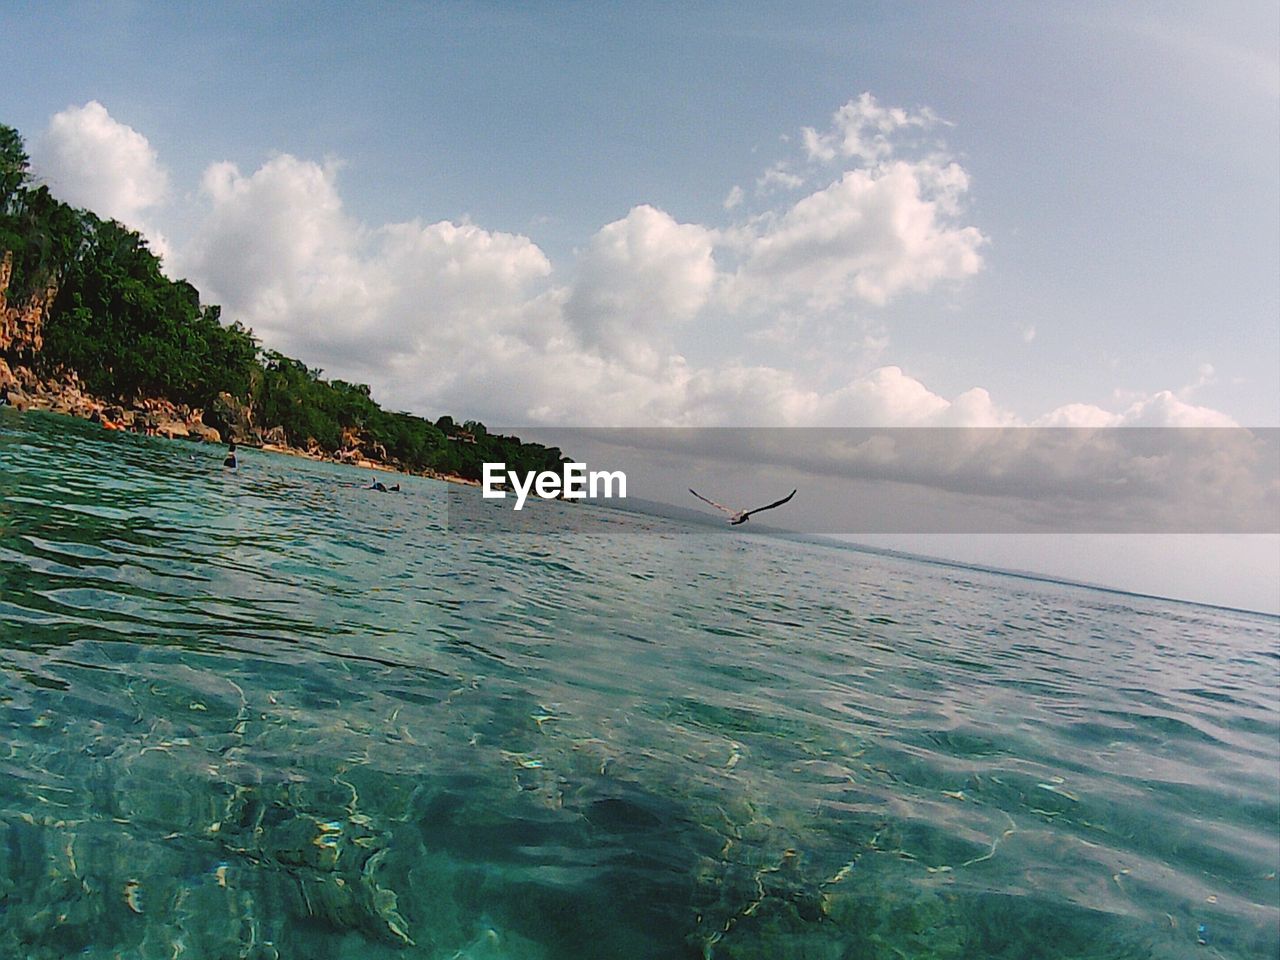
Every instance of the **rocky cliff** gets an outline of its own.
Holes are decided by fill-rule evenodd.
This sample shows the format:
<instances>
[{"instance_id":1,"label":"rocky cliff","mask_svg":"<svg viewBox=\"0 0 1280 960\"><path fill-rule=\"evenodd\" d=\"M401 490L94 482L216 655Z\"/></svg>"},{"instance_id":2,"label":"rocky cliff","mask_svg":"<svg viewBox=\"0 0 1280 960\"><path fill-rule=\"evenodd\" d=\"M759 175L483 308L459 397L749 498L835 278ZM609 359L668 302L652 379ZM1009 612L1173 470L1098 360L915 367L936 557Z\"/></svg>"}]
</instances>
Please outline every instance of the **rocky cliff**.
<instances>
[{"instance_id":1,"label":"rocky cliff","mask_svg":"<svg viewBox=\"0 0 1280 960\"><path fill-rule=\"evenodd\" d=\"M53 280L41 291L33 295L24 302L14 303L9 302L9 287L12 275L13 261L12 251L4 251L0 264L0 354L16 358L30 358L40 351L43 345L42 331L46 309L57 293L57 284Z\"/></svg>"},{"instance_id":2,"label":"rocky cliff","mask_svg":"<svg viewBox=\"0 0 1280 960\"><path fill-rule=\"evenodd\" d=\"M4 251L0 253L0 403L21 410L41 410L95 420L108 427L147 434L217 443L227 440L376 469L404 468L387 455L385 448L351 427L344 429L342 448L329 454L309 437L304 448L294 447L280 425L265 429L254 423L252 406L226 393L218 395L207 412L160 398L108 399L92 395L81 382L76 371L57 367L37 373L36 358L44 346L43 329L49 306L58 293L56 282L22 301L13 302L9 292L13 269L13 253ZM440 476L433 471L424 471L425 475Z\"/></svg>"}]
</instances>

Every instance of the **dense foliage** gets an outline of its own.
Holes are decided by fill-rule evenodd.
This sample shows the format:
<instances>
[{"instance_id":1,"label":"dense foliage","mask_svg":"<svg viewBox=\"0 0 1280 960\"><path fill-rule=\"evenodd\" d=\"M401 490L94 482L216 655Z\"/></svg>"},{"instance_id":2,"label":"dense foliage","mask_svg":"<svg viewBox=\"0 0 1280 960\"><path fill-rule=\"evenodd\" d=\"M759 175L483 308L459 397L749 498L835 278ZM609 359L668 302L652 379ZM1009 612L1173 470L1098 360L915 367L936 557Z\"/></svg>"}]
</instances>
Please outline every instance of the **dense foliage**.
<instances>
[{"instance_id":1,"label":"dense foliage","mask_svg":"<svg viewBox=\"0 0 1280 960\"><path fill-rule=\"evenodd\" d=\"M57 201L44 186L33 185L23 141L15 129L0 124L0 255L9 250L14 258L8 297L19 302L51 288L57 290L44 324L44 346L36 361L43 367L76 370L90 392L127 401L151 396L206 409L216 408L219 395L228 394L250 409L254 423L263 428L282 428L290 444L333 452L356 443L366 453L379 452L411 469L431 469L478 479L484 461L504 461L512 470L557 469L561 461L560 450L488 433L483 424L469 421L459 426L447 415L434 423L409 414L384 411L371 397L369 386L325 379L300 361L261 348L251 332L238 323L223 324L218 306L201 304L199 293L187 280L170 280L143 237L119 223Z\"/></svg>"}]
</instances>

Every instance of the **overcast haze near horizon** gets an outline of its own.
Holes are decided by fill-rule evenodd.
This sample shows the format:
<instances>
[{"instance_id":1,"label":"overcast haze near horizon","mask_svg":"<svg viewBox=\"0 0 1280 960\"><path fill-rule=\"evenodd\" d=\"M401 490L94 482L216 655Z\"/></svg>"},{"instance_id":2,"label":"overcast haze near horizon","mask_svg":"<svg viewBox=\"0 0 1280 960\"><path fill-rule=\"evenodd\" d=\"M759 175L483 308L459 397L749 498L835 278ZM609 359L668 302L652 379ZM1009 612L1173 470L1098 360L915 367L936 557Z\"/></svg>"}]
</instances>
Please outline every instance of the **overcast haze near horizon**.
<instances>
[{"instance_id":1,"label":"overcast haze near horizon","mask_svg":"<svg viewBox=\"0 0 1280 960\"><path fill-rule=\"evenodd\" d=\"M1095 584L1128 591L1280 614L1280 429L1134 429L712 429L636 430L537 428L517 431L526 439L562 443L591 467L624 470L631 504L601 501L608 505L688 519L694 512L713 525L727 518L690 495L690 487L735 509L760 506L799 490L787 507L754 518L744 533L766 528L836 537L849 542ZM567 531L615 531L606 516L549 510L537 523L501 509L511 531L548 531L547 517L558 518ZM449 498L463 523L478 519L469 490ZM652 504L674 504L675 512Z\"/></svg>"},{"instance_id":2,"label":"overcast haze near horizon","mask_svg":"<svg viewBox=\"0 0 1280 960\"><path fill-rule=\"evenodd\" d=\"M6 122L25 135L36 175L58 196L143 230L167 264L267 343L335 376L370 383L385 406L528 425L1277 426L1280 417L1280 11L1272 4L1101 6L1022 5L1013 10L825 3L730 5L271 4L267 5L9 4L0 15ZM1254 551L1237 575L1262 582ZM1215 563L1208 580L1233 577Z\"/></svg>"}]
</instances>

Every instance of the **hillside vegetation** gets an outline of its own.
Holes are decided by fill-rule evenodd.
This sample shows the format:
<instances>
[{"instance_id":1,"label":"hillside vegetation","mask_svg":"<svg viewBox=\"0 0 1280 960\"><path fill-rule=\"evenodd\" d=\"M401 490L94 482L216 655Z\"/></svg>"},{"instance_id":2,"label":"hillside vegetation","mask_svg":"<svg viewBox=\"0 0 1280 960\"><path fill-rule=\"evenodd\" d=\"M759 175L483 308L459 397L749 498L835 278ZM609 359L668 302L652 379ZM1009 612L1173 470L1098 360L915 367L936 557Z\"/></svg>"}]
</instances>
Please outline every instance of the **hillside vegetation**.
<instances>
[{"instance_id":1,"label":"hillside vegetation","mask_svg":"<svg viewBox=\"0 0 1280 960\"><path fill-rule=\"evenodd\" d=\"M126 404L150 397L204 410L205 422L230 435L268 436L282 437L291 446L334 454L355 445L379 458L412 471L432 471L478 479L485 461L502 461L519 470L559 469L561 451L489 433L482 423L443 416L433 422L408 413L383 411L366 385L323 379L321 371L261 345L250 330L237 322L225 323L218 305L202 303L198 289L184 279L170 280L142 235L117 222L65 204L32 179L24 143L17 130L0 124L0 256L9 251L13 264L7 295L9 303L33 302L51 294L40 321L42 341L21 358L42 374L75 371L88 391Z\"/></svg>"}]
</instances>

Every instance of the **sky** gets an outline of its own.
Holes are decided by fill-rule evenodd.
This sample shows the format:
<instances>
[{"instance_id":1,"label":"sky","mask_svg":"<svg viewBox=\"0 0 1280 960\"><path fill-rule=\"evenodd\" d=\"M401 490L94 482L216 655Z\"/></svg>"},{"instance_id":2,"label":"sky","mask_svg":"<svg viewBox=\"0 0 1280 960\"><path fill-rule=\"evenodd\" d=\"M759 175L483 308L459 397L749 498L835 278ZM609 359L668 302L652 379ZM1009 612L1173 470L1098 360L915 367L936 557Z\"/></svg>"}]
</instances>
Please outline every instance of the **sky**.
<instances>
[{"instance_id":1,"label":"sky","mask_svg":"<svg viewBox=\"0 0 1280 960\"><path fill-rule=\"evenodd\" d=\"M385 406L515 426L1280 426L1280 9L1269 3L1019 4L1015 5L560 3L108 4L9 3L0 8L0 119L25 135L35 174L59 197L141 229L167 265L265 342L337 377L369 383Z\"/></svg>"}]
</instances>

